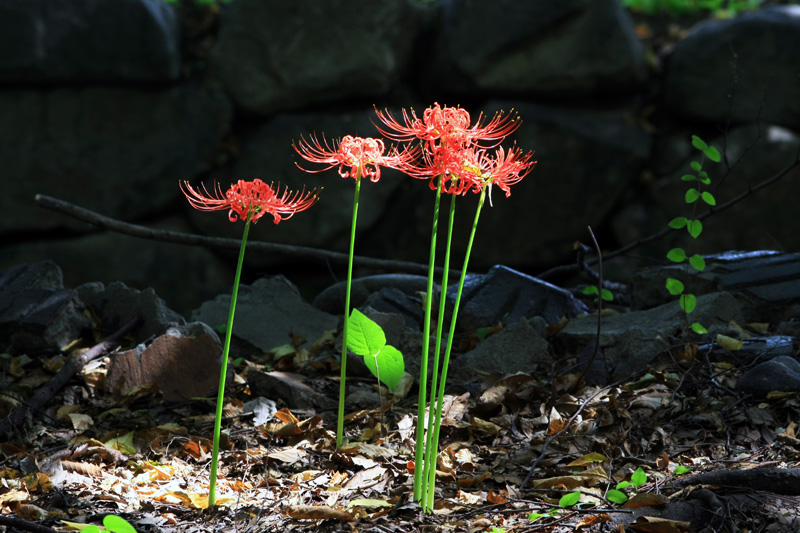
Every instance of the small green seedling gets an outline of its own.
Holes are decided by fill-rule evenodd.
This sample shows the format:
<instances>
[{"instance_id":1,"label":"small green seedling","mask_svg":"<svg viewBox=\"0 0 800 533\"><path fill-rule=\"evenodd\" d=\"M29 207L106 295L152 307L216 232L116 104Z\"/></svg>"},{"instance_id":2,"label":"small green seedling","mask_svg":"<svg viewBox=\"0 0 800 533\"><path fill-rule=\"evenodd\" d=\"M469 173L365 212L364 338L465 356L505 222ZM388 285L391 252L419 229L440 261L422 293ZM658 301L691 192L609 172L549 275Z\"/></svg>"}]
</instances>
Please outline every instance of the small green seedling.
<instances>
[{"instance_id":1,"label":"small green seedling","mask_svg":"<svg viewBox=\"0 0 800 533\"><path fill-rule=\"evenodd\" d=\"M711 183L709 176L702 168L701 162L691 161L690 167L697 173L682 175L681 180L692 185L685 193L685 202L692 206L691 218L677 217L671 220L668 225L675 230L685 228L692 238L697 239L702 232L703 228L702 222L696 219L697 206L700 200L710 206L716 206L716 200L713 194L701 189ZM696 307L696 296L690 293L686 293L684 283L674 278L667 278L666 283L666 288L671 295L679 297L679 305L687 317ZM666 254L669 260L676 263L686 262L686 269L687 275L690 267L702 272L706 267L705 259L699 254L688 255L684 248L673 248ZM698 136L692 135L692 145L702 153L705 158L718 163L721 159L720 154L716 148L708 145ZM707 329L697 321L688 326L693 331L699 334L704 334L708 333Z\"/></svg>"},{"instance_id":2,"label":"small green seedling","mask_svg":"<svg viewBox=\"0 0 800 533\"><path fill-rule=\"evenodd\" d=\"M104 530L102 530L97 526L93 524L83 528L80 533L100 533L105 530L112 533L137 533L135 528L131 524L121 517L114 515L107 515L103 520Z\"/></svg>"},{"instance_id":3,"label":"small green seedling","mask_svg":"<svg viewBox=\"0 0 800 533\"><path fill-rule=\"evenodd\" d=\"M596 296L598 292L598 288L594 285L591 285L584 288L582 292L586 295L594 295L595 297L594 301L596 302L597 300ZM613 293L606 289L602 289L601 294L602 300L610 302L614 300Z\"/></svg>"},{"instance_id":4,"label":"small green seedling","mask_svg":"<svg viewBox=\"0 0 800 533\"><path fill-rule=\"evenodd\" d=\"M606 498L610 501L619 504L623 504L628 500L628 496L621 490L630 486L637 488L643 485L647 482L647 476L643 469L640 466L631 476L631 481L623 481L618 483L615 489L609 490L606 494Z\"/></svg>"},{"instance_id":5,"label":"small green seedling","mask_svg":"<svg viewBox=\"0 0 800 533\"><path fill-rule=\"evenodd\" d=\"M353 309L348 323L349 333L347 340L347 347L354 353L363 357L366 365L375 377L387 386L390 391L394 390L403 375L405 369L402 353L394 347L387 345L385 335L380 326L357 309Z\"/></svg>"},{"instance_id":6,"label":"small green seedling","mask_svg":"<svg viewBox=\"0 0 800 533\"><path fill-rule=\"evenodd\" d=\"M691 468L687 466L683 465L676 465L673 471L673 474L677 475L681 475L689 473L691 470Z\"/></svg>"}]
</instances>

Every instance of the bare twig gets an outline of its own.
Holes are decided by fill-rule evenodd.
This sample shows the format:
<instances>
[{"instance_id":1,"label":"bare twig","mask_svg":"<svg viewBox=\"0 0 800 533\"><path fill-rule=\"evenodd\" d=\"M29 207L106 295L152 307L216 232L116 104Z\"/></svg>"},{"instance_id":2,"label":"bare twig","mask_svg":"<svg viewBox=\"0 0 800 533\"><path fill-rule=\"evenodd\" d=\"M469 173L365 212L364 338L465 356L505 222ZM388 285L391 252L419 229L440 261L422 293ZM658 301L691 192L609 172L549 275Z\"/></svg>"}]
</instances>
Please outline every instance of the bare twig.
<instances>
[{"instance_id":1,"label":"bare twig","mask_svg":"<svg viewBox=\"0 0 800 533\"><path fill-rule=\"evenodd\" d=\"M155 229L128 223L111 218L65 201L37 193L35 200L39 206L50 209L114 232L146 239L190 245L197 245L238 250L241 245L241 240L216 237L210 237L159 229ZM308 247L254 241L250 241L247 246L251 250L279 253L285 256L307 259L317 259L347 264L348 254ZM354 256L354 263L360 266L386 271L396 271L427 275L428 266L419 263L372 258L361 256Z\"/></svg>"},{"instance_id":2,"label":"bare twig","mask_svg":"<svg viewBox=\"0 0 800 533\"><path fill-rule=\"evenodd\" d=\"M35 533L56 533L56 530L39 524L18 518L5 516L0 516L0 525L10 527L9 531L25 531Z\"/></svg>"},{"instance_id":3,"label":"bare twig","mask_svg":"<svg viewBox=\"0 0 800 533\"><path fill-rule=\"evenodd\" d=\"M772 176L751 187L724 203L710 208L706 211L697 216L696 220L702 220L719 213L729 208L762 189L778 181L794 169L800 165L800 145L792 162ZM670 233L679 230L666 226L664 229L606 254L605 258L610 259L627 253L641 246L658 240ZM579 270L578 265L570 264L552 268L540 273L535 277L545 279L559 273L571 273ZM597 258L586 260L589 265L597 264Z\"/></svg>"},{"instance_id":4,"label":"bare twig","mask_svg":"<svg viewBox=\"0 0 800 533\"><path fill-rule=\"evenodd\" d=\"M81 355L67 362L52 379L36 391L36 393L17 410L0 422L0 436L8 435L14 427L23 420L28 409L40 409L77 373L88 363L104 355L110 350L116 346L121 338L141 323L141 318L137 318L125 325L117 331Z\"/></svg>"},{"instance_id":5,"label":"bare twig","mask_svg":"<svg viewBox=\"0 0 800 533\"><path fill-rule=\"evenodd\" d=\"M592 240L597 254L598 264L598 274L597 287L598 291L597 298L597 316L598 314L597 324L596 339L593 352L591 357L575 383L575 387L579 387L585 376L591 367L595 360L599 349L602 321L602 300L603 282L602 255L601 250L593 232L591 226L587 226L588 231Z\"/></svg>"}]
</instances>

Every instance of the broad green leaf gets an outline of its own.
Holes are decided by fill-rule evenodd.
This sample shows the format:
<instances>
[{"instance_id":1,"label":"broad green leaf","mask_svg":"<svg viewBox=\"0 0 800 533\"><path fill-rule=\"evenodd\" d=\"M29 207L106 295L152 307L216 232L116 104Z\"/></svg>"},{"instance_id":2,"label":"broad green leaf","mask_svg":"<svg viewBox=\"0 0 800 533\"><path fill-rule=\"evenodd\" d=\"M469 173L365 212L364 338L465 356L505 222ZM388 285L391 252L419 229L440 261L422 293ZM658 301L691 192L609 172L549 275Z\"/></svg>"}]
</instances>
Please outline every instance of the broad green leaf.
<instances>
[{"instance_id":1,"label":"broad green leaf","mask_svg":"<svg viewBox=\"0 0 800 533\"><path fill-rule=\"evenodd\" d=\"M690 181L694 181L698 179L697 177L691 174L686 174L681 177L681 180L684 181L688 182Z\"/></svg>"},{"instance_id":2,"label":"broad green leaf","mask_svg":"<svg viewBox=\"0 0 800 533\"><path fill-rule=\"evenodd\" d=\"M672 248L667 254L667 258L671 261L678 263L682 262L687 258L685 251L681 248Z\"/></svg>"},{"instance_id":3,"label":"broad green leaf","mask_svg":"<svg viewBox=\"0 0 800 533\"><path fill-rule=\"evenodd\" d=\"M699 271L703 271L706 267L706 263L703 257L698 254L695 254L689 258L689 262L691 266L695 269Z\"/></svg>"},{"instance_id":4,"label":"broad green leaf","mask_svg":"<svg viewBox=\"0 0 800 533\"><path fill-rule=\"evenodd\" d=\"M375 356L365 355L364 360L366 365L371 372L393 392L404 373L404 362L402 353L391 345L385 345Z\"/></svg>"},{"instance_id":5,"label":"broad green leaf","mask_svg":"<svg viewBox=\"0 0 800 533\"><path fill-rule=\"evenodd\" d=\"M695 171L697 172L701 171L702 167L700 163L696 161L692 161L690 164L691 168Z\"/></svg>"},{"instance_id":6,"label":"broad green leaf","mask_svg":"<svg viewBox=\"0 0 800 533\"><path fill-rule=\"evenodd\" d=\"M697 179L704 182L705 184L705 181L702 181L708 179L708 175L707 172L703 171L699 171L697 175Z\"/></svg>"},{"instance_id":7,"label":"broad green leaf","mask_svg":"<svg viewBox=\"0 0 800 533\"><path fill-rule=\"evenodd\" d=\"M622 481L617 484L616 489L619 490L633 485L628 481Z\"/></svg>"},{"instance_id":8,"label":"broad green leaf","mask_svg":"<svg viewBox=\"0 0 800 533\"><path fill-rule=\"evenodd\" d=\"M701 221L697 220L689 221L687 225L687 230L692 237L696 239L702 232L703 227Z\"/></svg>"},{"instance_id":9,"label":"broad green leaf","mask_svg":"<svg viewBox=\"0 0 800 533\"><path fill-rule=\"evenodd\" d=\"M691 324L690 328L695 332L702 335L703 334L707 334L708 330L702 325L698 322L695 322Z\"/></svg>"},{"instance_id":10,"label":"broad green leaf","mask_svg":"<svg viewBox=\"0 0 800 533\"><path fill-rule=\"evenodd\" d=\"M618 490L610 489L606 494L606 498L610 501L614 503L620 504L624 504L628 499L626 494Z\"/></svg>"},{"instance_id":11,"label":"broad green leaf","mask_svg":"<svg viewBox=\"0 0 800 533\"><path fill-rule=\"evenodd\" d=\"M529 514L529 521L533 521L538 520L538 519L549 515L533 512Z\"/></svg>"},{"instance_id":12,"label":"broad green leaf","mask_svg":"<svg viewBox=\"0 0 800 533\"><path fill-rule=\"evenodd\" d=\"M703 150L703 152L707 158L716 163L720 162L721 158L720 154L716 148L711 146Z\"/></svg>"},{"instance_id":13,"label":"broad green leaf","mask_svg":"<svg viewBox=\"0 0 800 533\"><path fill-rule=\"evenodd\" d=\"M691 471L691 468L684 465L677 465L673 471L674 475L680 475L688 473Z\"/></svg>"},{"instance_id":14,"label":"broad green leaf","mask_svg":"<svg viewBox=\"0 0 800 533\"><path fill-rule=\"evenodd\" d=\"M696 202L700 196L700 194L698 190L694 188L691 188L686 191L685 197L685 201L688 205L689 204Z\"/></svg>"},{"instance_id":15,"label":"broad green leaf","mask_svg":"<svg viewBox=\"0 0 800 533\"><path fill-rule=\"evenodd\" d=\"M701 151L705 150L707 148L707 144L698 136L694 135L692 135L692 145L697 149Z\"/></svg>"},{"instance_id":16,"label":"broad green leaf","mask_svg":"<svg viewBox=\"0 0 800 533\"><path fill-rule=\"evenodd\" d=\"M670 294L674 296L682 294L684 290L684 284L680 280L673 278L668 278L666 281L666 287Z\"/></svg>"},{"instance_id":17,"label":"broad green leaf","mask_svg":"<svg viewBox=\"0 0 800 533\"><path fill-rule=\"evenodd\" d=\"M609 301L609 302L614 300L614 297L612 292L606 289L602 289L601 296L601 298L605 301Z\"/></svg>"},{"instance_id":18,"label":"broad green leaf","mask_svg":"<svg viewBox=\"0 0 800 533\"><path fill-rule=\"evenodd\" d=\"M90 525L80 524L81 528L78 530L82 533L101 533L100 528L96 525L92 524ZM73 527L77 527L73 523L69 523ZM65 520L61 522L66 522Z\"/></svg>"},{"instance_id":19,"label":"broad green leaf","mask_svg":"<svg viewBox=\"0 0 800 533\"><path fill-rule=\"evenodd\" d=\"M596 295L598 292L597 286L593 285L592 285L585 287L582 292L586 295Z\"/></svg>"},{"instance_id":20,"label":"broad green leaf","mask_svg":"<svg viewBox=\"0 0 800 533\"><path fill-rule=\"evenodd\" d=\"M136 453L136 450L133 443L134 432L132 431L122 436L111 439L103 444L108 448L117 450L126 455L132 455Z\"/></svg>"},{"instance_id":21,"label":"broad green leaf","mask_svg":"<svg viewBox=\"0 0 800 533\"><path fill-rule=\"evenodd\" d=\"M131 524L121 517L114 515L107 515L103 520L104 527L113 533L137 533L135 528Z\"/></svg>"},{"instance_id":22,"label":"broad green leaf","mask_svg":"<svg viewBox=\"0 0 800 533\"><path fill-rule=\"evenodd\" d=\"M634 486L639 487L645 484L647 479L647 476L642 467L640 467L631 475L631 482Z\"/></svg>"},{"instance_id":23,"label":"broad green leaf","mask_svg":"<svg viewBox=\"0 0 800 533\"><path fill-rule=\"evenodd\" d=\"M357 309L353 309L348 324L347 347L357 355L368 356L375 356L386 344L385 334L379 325L362 313Z\"/></svg>"},{"instance_id":24,"label":"broad green leaf","mask_svg":"<svg viewBox=\"0 0 800 533\"><path fill-rule=\"evenodd\" d=\"M692 313L696 307L696 298L694 294L689 293L680 295L679 303L684 312L688 314Z\"/></svg>"},{"instance_id":25,"label":"broad green leaf","mask_svg":"<svg viewBox=\"0 0 800 533\"><path fill-rule=\"evenodd\" d=\"M712 193L705 191L700 195L705 203L711 206L715 206L716 202L715 198Z\"/></svg>"},{"instance_id":26,"label":"broad green leaf","mask_svg":"<svg viewBox=\"0 0 800 533\"><path fill-rule=\"evenodd\" d=\"M676 217L668 223L668 226L673 228L675 229L679 229L684 227L688 225L689 220L685 217Z\"/></svg>"},{"instance_id":27,"label":"broad green leaf","mask_svg":"<svg viewBox=\"0 0 800 533\"><path fill-rule=\"evenodd\" d=\"M705 172L701 172L699 175L699 180L702 184L707 185L711 183L711 181L706 174L704 177Z\"/></svg>"},{"instance_id":28,"label":"broad green leaf","mask_svg":"<svg viewBox=\"0 0 800 533\"><path fill-rule=\"evenodd\" d=\"M559 507L564 508L570 507L574 505L578 502L580 498L581 493L579 490L564 495L560 498L559 503Z\"/></svg>"}]
</instances>

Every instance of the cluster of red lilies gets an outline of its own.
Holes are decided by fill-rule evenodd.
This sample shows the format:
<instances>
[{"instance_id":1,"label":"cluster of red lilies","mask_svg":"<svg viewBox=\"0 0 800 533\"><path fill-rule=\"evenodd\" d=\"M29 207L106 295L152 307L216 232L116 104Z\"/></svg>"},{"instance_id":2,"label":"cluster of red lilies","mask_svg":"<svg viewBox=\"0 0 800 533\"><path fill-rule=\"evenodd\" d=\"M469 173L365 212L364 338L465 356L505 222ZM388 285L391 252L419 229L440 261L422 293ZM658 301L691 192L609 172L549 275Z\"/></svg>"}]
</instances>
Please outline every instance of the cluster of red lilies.
<instances>
[{"instance_id":1,"label":"cluster of red lilies","mask_svg":"<svg viewBox=\"0 0 800 533\"><path fill-rule=\"evenodd\" d=\"M418 179L428 179L433 190L439 184L442 193L464 195L469 191L479 193L486 187L497 186L509 196L510 186L520 181L533 167L532 152L523 153L516 145L507 150L497 146L520 125L516 116L499 113L483 125L482 116L471 126L469 113L461 107L440 107L438 103L426 109L421 119L412 111L402 111L402 123L387 112L375 111L382 125L378 130L391 140L408 143L404 148L392 147L387 155L383 139L347 136L331 144L314 136L294 144L295 150L307 161L328 165L318 170L302 169L309 172L320 172L337 166L341 177L359 179L365 177L376 183L380 178L381 167L394 168ZM256 179L250 182L241 180L224 193L217 187L212 196L206 189L196 190L187 184L183 184L185 194L193 207L202 210L230 210L229 219L256 221L266 213L273 215L275 224L313 205L319 199L315 191L292 192ZM420 145L410 144L415 140L421 141Z\"/></svg>"}]
</instances>

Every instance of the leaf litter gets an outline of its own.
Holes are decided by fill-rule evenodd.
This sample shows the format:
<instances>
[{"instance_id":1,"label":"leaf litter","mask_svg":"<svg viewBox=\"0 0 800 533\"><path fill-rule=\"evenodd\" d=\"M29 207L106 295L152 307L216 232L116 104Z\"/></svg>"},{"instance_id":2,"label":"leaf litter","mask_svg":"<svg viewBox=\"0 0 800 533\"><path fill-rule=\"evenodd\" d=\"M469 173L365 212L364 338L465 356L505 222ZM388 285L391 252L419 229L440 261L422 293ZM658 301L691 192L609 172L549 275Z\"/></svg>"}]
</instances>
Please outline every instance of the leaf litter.
<instances>
[{"instance_id":1,"label":"leaf litter","mask_svg":"<svg viewBox=\"0 0 800 533\"><path fill-rule=\"evenodd\" d=\"M227 391L217 508L207 510L213 403L209 397L167 403L155 387L136 387L116 402L102 390L102 365L94 365L67 385L40 416L34 416L0 447L0 516L42 523L57 531L76 531L110 513L126 517L141 532L206 531L212 529L246 531L426 531L596 531L689 531L693 514L661 516L660 510L689 501L697 488L683 483L694 474L765 467L796 468L800 454L797 426L800 402L794 394L775 394L760 402L735 393L736 378L745 367L677 346L635 377L605 388L579 385L579 373L563 375L524 374L486 376L482 384L456 382L445 397L441 450L437 459L437 493L434 513L424 516L412 501L415 408L412 394L348 413L346 445L335 450L335 413L287 408L279 399L256 397L247 385L247 372L279 362L283 371L298 372L316 389L335 399L336 365L314 365L307 352L281 350L239 363L234 387ZM774 525L798 520L797 493L768 497L773 513L753 512L744 504L727 510L722 531L746 530L783 531ZM7 411L47 379L59 366L20 358L6 363L12 397L2 407ZM735 490L752 494L745 485ZM316 355L331 358L322 349Z\"/></svg>"}]
</instances>

